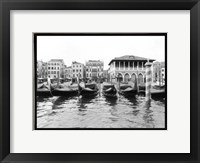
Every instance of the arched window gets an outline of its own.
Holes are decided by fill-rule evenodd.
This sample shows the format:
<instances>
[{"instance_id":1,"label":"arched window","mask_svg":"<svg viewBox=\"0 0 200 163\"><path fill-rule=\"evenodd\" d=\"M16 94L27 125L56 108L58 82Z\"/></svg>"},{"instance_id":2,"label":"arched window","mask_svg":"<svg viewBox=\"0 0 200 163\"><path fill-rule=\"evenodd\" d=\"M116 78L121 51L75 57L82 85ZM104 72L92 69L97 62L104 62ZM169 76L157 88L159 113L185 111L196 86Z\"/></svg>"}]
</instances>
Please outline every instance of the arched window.
<instances>
[{"instance_id":1,"label":"arched window","mask_svg":"<svg viewBox=\"0 0 200 163\"><path fill-rule=\"evenodd\" d=\"M128 82L130 77L129 74L126 73L124 77L124 81L127 82Z\"/></svg>"},{"instance_id":2,"label":"arched window","mask_svg":"<svg viewBox=\"0 0 200 163\"><path fill-rule=\"evenodd\" d=\"M141 74L139 74L138 77L138 84L144 83L143 79L143 75Z\"/></svg>"},{"instance_id":3,"label":"arched window","mask_svg":"<svg viewBox=\"0 0 200 163\"><path fill-rule=\"evenodd\" d=\"M135 83L137 79L136 75L133 73L131 76L131 81Z\"/></svg>"}]
</instances>

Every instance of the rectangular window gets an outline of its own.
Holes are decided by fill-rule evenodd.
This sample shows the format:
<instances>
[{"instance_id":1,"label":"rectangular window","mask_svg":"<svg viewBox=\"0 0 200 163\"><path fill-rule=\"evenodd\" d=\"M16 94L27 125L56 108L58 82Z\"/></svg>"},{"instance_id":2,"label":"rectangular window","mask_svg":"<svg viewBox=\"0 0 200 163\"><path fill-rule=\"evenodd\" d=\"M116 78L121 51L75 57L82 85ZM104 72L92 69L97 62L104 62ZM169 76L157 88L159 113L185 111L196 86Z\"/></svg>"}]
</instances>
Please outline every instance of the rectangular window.
<instances>
[{"instance_id":1,"label":"rectangular window","mask_svg":"<svg viewBox=\"0 0 200 163\"><path fill-rule=\"evenodd\" d=\"M134 62L134 69L138 68L137 67L137 62Z\"/></svg>"},{"instance_id":2,"label":"rectangular window","mask_svg":"<svg viewBox=\"0 0 200 163\"><path fill-rule=\"evenodd\" d=\"M130 62L130 69L133 69L133 62Z\"/></svg>"},{"instance_id":3,"label":"rectangular window","mask_svg":"<svg viewBox=\"0 0 200 163\"><path fill-rule=\"evenodd\" d=\"M139 68L141 71L142 67L142 62L139 62Z\"/></svg>"}]
</instances>

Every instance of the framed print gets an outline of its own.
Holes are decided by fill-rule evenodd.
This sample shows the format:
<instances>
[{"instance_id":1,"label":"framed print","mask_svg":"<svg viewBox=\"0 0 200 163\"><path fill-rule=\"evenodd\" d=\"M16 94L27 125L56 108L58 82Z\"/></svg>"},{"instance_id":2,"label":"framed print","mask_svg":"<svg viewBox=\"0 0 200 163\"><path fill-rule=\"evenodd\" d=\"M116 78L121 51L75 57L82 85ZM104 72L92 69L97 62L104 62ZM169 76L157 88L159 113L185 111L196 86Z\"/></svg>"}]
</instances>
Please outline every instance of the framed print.
<instances>
[{"instance_id":1,"label":"framed print","mask_svg":"<svg viewBox=\"0 0 200 163\"><path fill-rule=\"evenodd\" d=\"M124 2L119 0L98 1L40 0L36 1L30 0L9 0L0 2L1 38L0 46L1 52L1 65L0 78L1 92L0 105L1 124L0 154L1 162L83 162L87 161L104 162L144 162L199 162L199 114L198 105L199 53L199 4L198 0L192 1L141 1L130 0Z\"/></svg>"},{"instance_id":2,"label":"framed print","mask_svg":"<svg viewBox=\"0 0 200 163\"><path fill-rule=\"evenodd\" d=\"M79 34L75 33L34 33L34 58L36 58L34 62L35 68L35 113L36 117L35 122L35 129L102 129L167 129L167 88L167 79L165 78L167 70L166 57L167 59L167 34L163 33L86 33ZM150 91L151 99L145 99L148 84L147 79L152 86ZM123 51L124 54L131 53L137 53L138 56L134 55L126 55L120 56ZM146 70L151 72L148 78Z\"/></svg>"}]
</instances>

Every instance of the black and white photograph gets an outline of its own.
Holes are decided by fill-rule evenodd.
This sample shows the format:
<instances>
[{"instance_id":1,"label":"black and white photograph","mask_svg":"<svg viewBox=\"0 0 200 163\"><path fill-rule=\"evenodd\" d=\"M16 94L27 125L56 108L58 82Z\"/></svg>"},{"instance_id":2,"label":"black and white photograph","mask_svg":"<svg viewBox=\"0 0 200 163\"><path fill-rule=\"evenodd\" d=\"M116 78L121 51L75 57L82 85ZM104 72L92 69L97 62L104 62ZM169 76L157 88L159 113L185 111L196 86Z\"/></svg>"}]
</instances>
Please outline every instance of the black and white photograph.
<instances>
[{"instance_id":1,"label":"black and white photograph","mask_svg":"<svg viewBox=\"0 0 200 163\"><path fill-rule=\"evenodd\" d=\"M35 95L34 118L35 129L42 130L48 129L61 130L99 129L112 130L147 130L167 130L167 33L33 33L34 41L33 40L34 48L34 91Z\"/></svg>"}]
</instances>

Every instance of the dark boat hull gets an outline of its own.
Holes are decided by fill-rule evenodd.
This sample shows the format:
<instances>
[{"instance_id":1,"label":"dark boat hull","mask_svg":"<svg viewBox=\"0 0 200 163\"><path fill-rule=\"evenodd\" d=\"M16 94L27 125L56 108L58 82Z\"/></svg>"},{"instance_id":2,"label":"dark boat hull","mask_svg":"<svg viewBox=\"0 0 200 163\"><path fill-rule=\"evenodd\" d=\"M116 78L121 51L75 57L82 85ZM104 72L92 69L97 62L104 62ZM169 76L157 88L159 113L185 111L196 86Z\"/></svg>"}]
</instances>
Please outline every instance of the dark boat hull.
<instances>
[{"instance_id":1,"label":"dark boat hull","mask_svg":"<svg viewBox=\"0 0 200 163\"><path fill-rule=\"evenodd\" d=\"M103 95L108 98L117 98L117 94L116 93L114 94L111 93L111 94L103 92L102 93Z\"/></svg>"},{"instance_id":2,"label":"dark boat hull","mask_svg":"<svg viewBox=\"0 0 200 163\"><path fill-rule=\"evenodd\" d=\"M110 98L117 98L117 91L114 85L104 85L102 91L102 93L105 97Z\"/></svg>"},{"instance_id":3,"label":"dark boat hull","mask_svg":"<svg viewBox=\"0 0 200 163\"><path fill-rule=\"evenodd\" d=\"M88 97L97 96L95 95L99 94L99 90L96 84L89 84L85 86L87 88L84 88L79 85L79 87L80 95L84 97Z\"/></svg>"},{"instance_id":4,"label":"dark boat hull","mask_svg":"<svg viewBox=\"0 0 200 163\"><path fill-rule=\"evenodd\" d=\"M88 91L82 90L80 93L81 96L88 97L94 96L98 95L99 91Z\"/></svg>"},{"instance_id":5,"label":"dark boat hull","mask_svg":"<svg viewBox=\"0 0 200 163\"><path fill-rule=\"evenodd\" d=\"M160 98L164 98L166 96L165 91L166 90L155 90L151 91L151 98L156 98L156 99ZM144 96L145 96L145 91L139 91L138 94Z\"/></svg>"},{"instance_id":6,"label":"dark boat hull","mask_svg":"<svg viewBox=\"0 0 200 163\"><path fill-rule=\"evenodd\" d=\"M36 95L39 96L46 96L44 97L48 96L46 97L51 96L52 96L51 92L52 88L47 86L46 84L41 84L43 85L40 85L37 89Z\"/></svg>"},{"instance_id":7,"label":"dark boat hull","mask_svg":"<svg viewBox=\"0 0 200 163\"><path fill-rule=\"evenodd\" d=\"M155 99L160 98L165 98L166 94L165 95L165 90L162 90L158 92L152 92L151 94L151 98L157 98Z\"/></svg>"},{"instance_id":8,"label":"dark boat hull","mask_svg":"<svg viewBox=\"0 0 200 163\"><path fill-rule=\"evenodd\" d=\"M40 90L38 89L36 93L37 96L42 96L47 97L52 96L51 92L48 90Z\"/></svg>"},{"instance_id":9,"label":"dark boat hull","mask_svg":"<svg viewBox=\"0 0 200 163\"><path fill-rule=\"evenodd\" d=\"M137 92L137 87L136 86L132 87L131 85L128 84L120 86L119 94L124 96L127 97L132 97L136 95L137 95L138 91Z\"/></svg>"},{"instance_id":10,"label":"dark boat hull","mask_svg":"<svg viewBox=\"0 0 200 163\"><path fill-rule=\"evenodd\" d=\"M119 91L119 94L124 96L127 97L132 97L137 95L137 90L133 89L134 90L126 91Z\"/></svg>"},{"instance_id":11,"label":"dark boat hull","mask_svg":"<svg viewBox=\"0 0 200 163\"><path fill-rule=\"evenodd\" d=\"M74 96L78 95L78 90L61 90L57 89L52 91L53 96L68 96L66 97Z\"/></svg>"}]
</instances>

